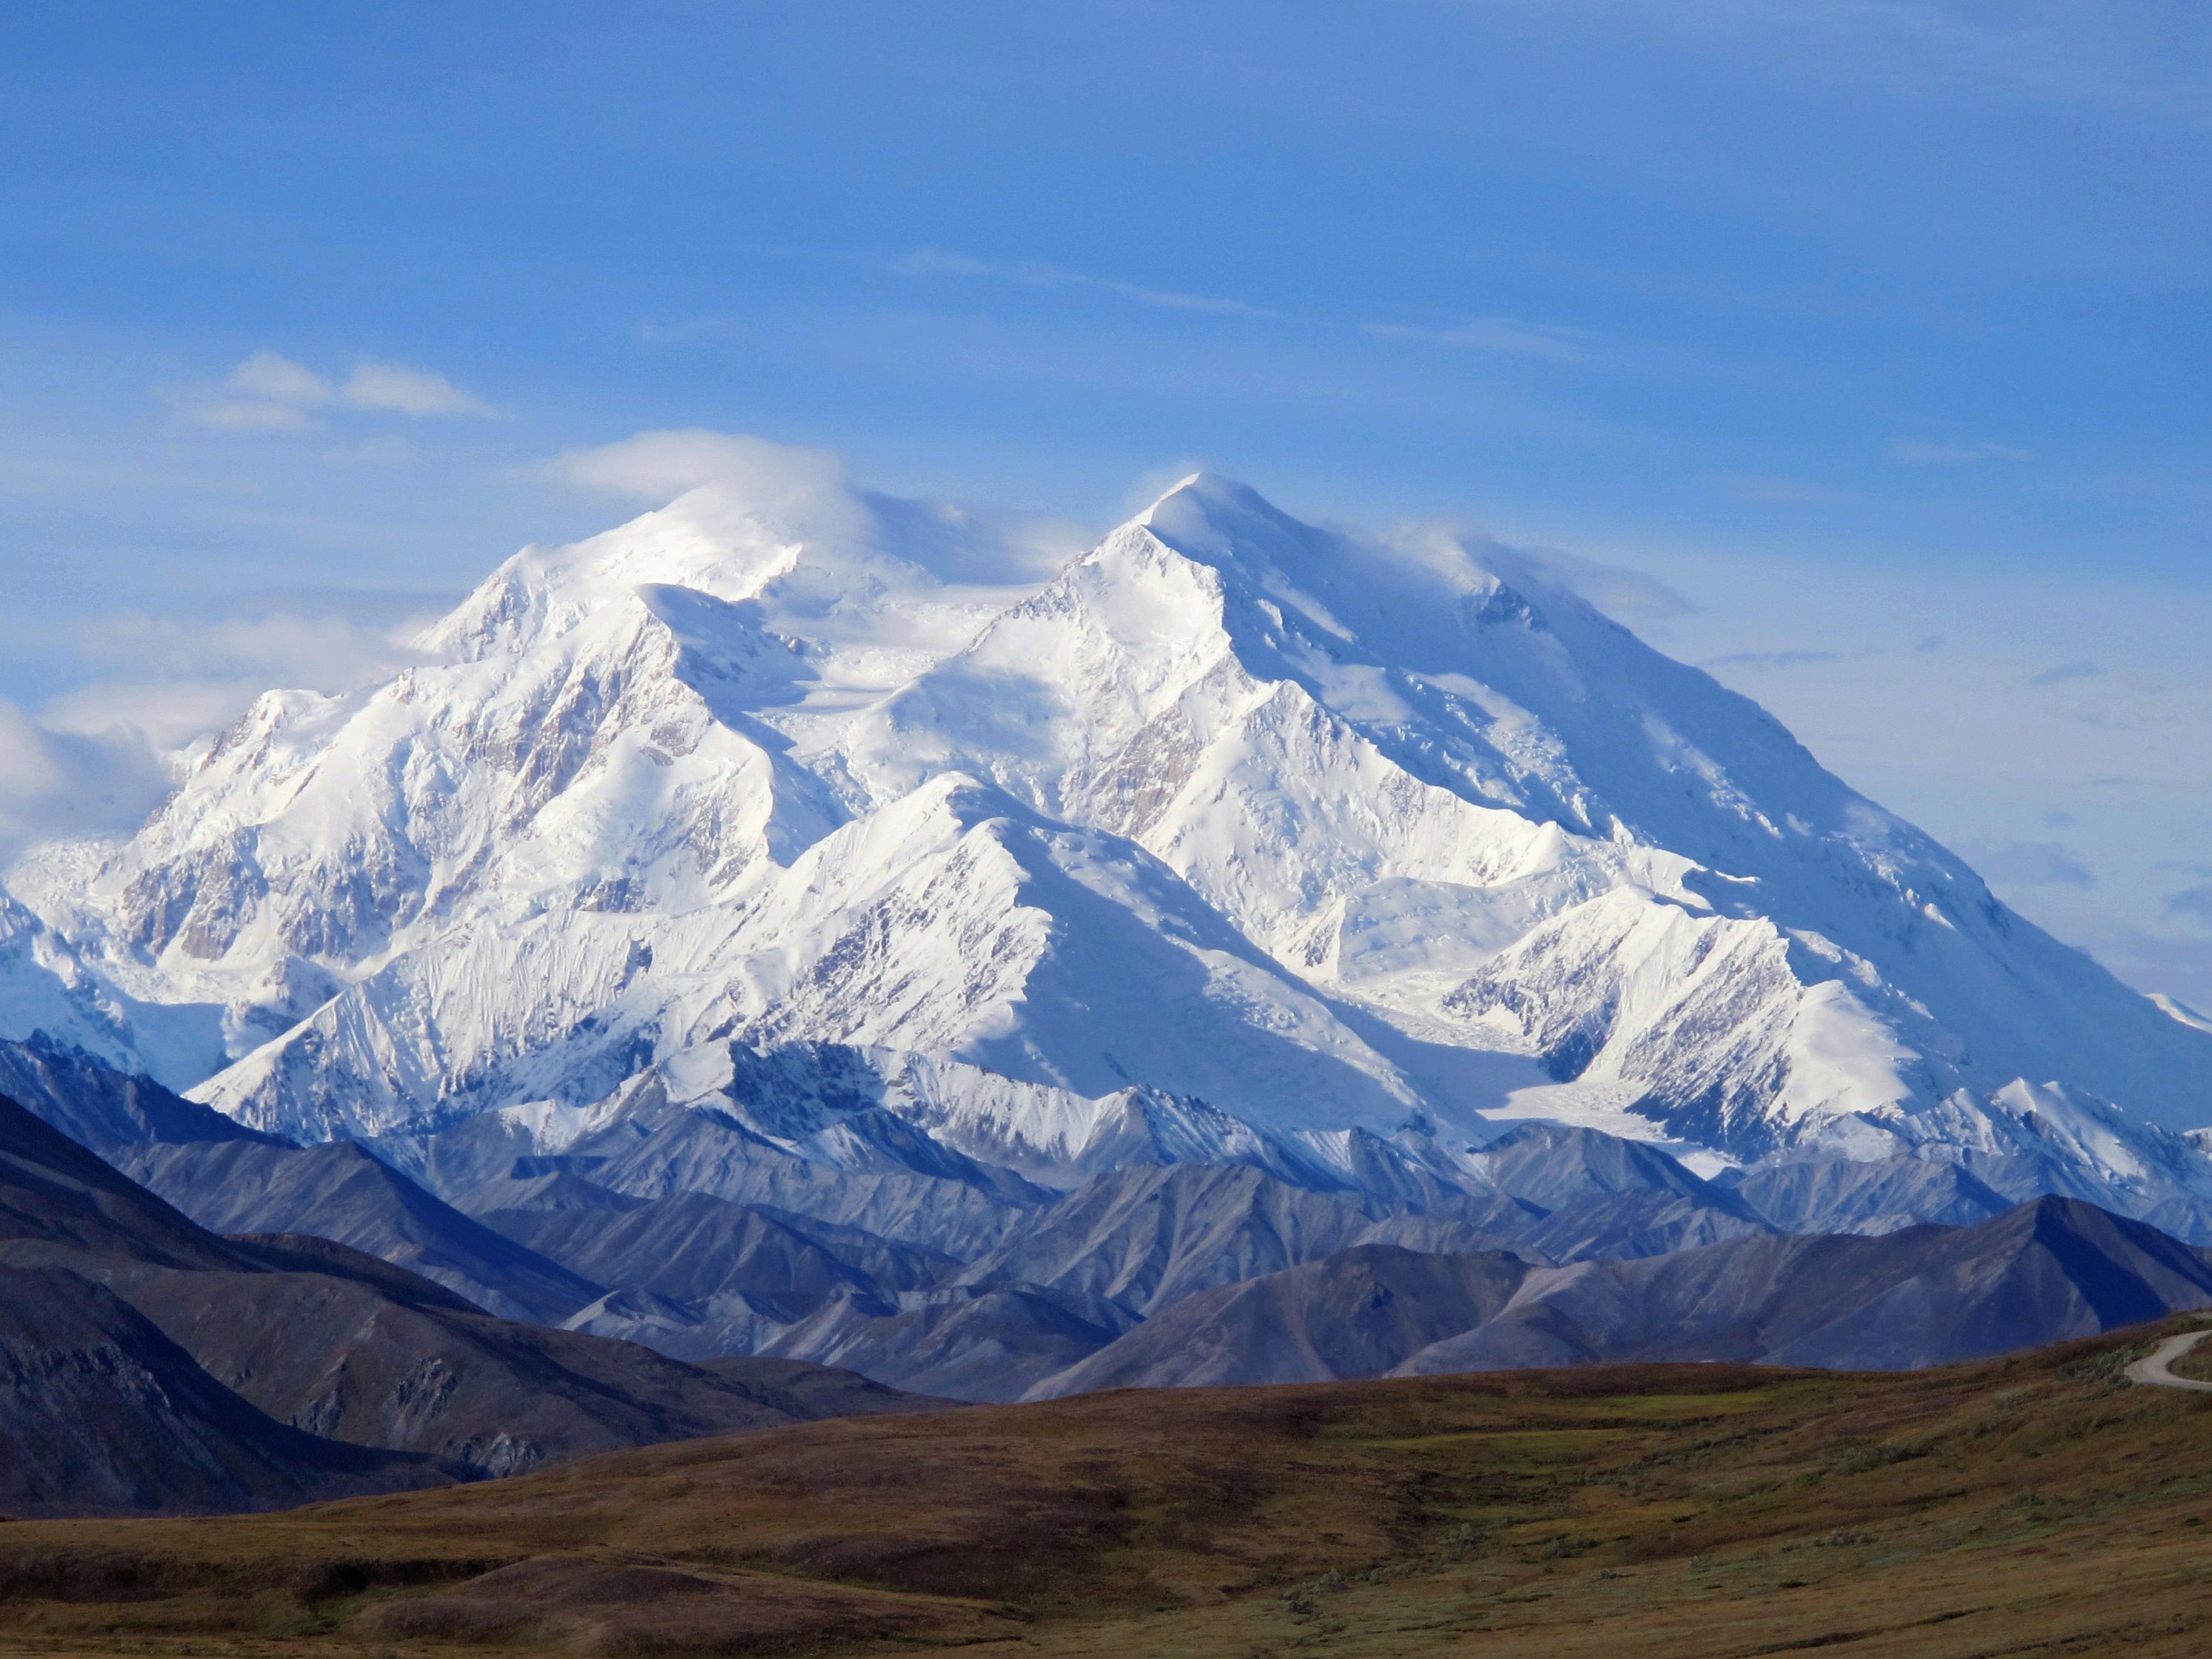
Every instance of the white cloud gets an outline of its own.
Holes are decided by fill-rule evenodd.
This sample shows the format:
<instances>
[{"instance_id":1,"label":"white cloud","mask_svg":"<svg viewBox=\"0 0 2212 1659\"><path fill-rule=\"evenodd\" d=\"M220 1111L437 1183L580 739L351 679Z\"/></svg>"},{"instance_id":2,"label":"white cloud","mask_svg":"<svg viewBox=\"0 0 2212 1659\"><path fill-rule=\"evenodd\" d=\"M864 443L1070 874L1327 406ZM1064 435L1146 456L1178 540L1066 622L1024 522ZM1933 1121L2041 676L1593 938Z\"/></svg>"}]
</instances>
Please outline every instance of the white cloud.
<instances>
[{"instance_id":1,"label":"white cloud","mask_svg":"<svg viewBox=\"0 0 2212 1659\"><path fill-rule=\"evenodd\" d=\"M1650 621L1675 618L1691 614L1697 607L1679 592L1653 574L1554 549L1528 548L1516 550L1518 557L1612 617L1627 621Z\"/></svg>"},{"instance_id":2,"label":"white cloud","mask_svg":"<svg viewBox=\"0 0 2212 1659\"><path fill-rule=\"evenodd\" d=\"M2035 459L2031 451L1993 442L1947 444L1902 438L1889 444L1887 452L1891 459L1904 464L1921 465L1968 465L1990 461L2024 462Z\"/></svg>"},{"instance_id":3,"label":"white cloud","mask_svg":"<svg viewBox=\"0 0 2212 1659\"><path fill-rule=\"evenodd\" d=\"M54 698L34 715L0 699L0 860L45 839L125 833L138 824L168 795L180 755L191 744L231 726L262 692L278 687L337 693L379 681L423 657L404 643L422 623L380 628L332 616L274 615L196 623L125 612L86 623L76 632L80 656L114 674Z\"/></svg>"},{"instance_id":4,"label":"white cloud","mask_svg":"<svg viewBox=\"0 0 2212 1659\"><path fill-rule=\"evenodd\" d=\"M80 625L76 641L80 654L94 663L128 668L137 677L163 679L260 679L267 684L325 691L340 691L397 671L418 657L401 642L418 624L403 623L397 629L367 625L341 616L278 613L195 623L137 613L114 613Z\"/></svg>"},{"instance_id":5,"label":"white cloud","mask_svg":"<svg viewBox=\"0 0 2212 1659\"><path fill-rule=\"evenodd\" d=\"M1570 326L1498 317L1479 318L1451 328L1437 329L1380 324L1364 325L1363 331L1381 337L1411 340L1485 352L1534 357L1564 363L1589 362L1592 335L1587 331Z\"/></svg>"},{"instance_id":6,"label":"white cloud","mask_svg":"<svg viewBox=\"0 0 2212 1659\"><path fill-rule=\"evenodd\" d=\"M423 657L404 642L422 625L417 620L393 628L368 626L341 617L278 615L195 623L124 612L82 624L76 640L82 657L114 674L51 700L33 720L15 709L0 747L12 742L13 765L29 805L0 814L0 841L107 831L133 825L162 799L179 756L192 744L230 726L267 690L280 688L338 693L382 679Z\"/></svg>"},{"instance_id":7,"label":"white cloud","mask_svg":"<svg viewBox=\"0 0 2212 1659\"><path fill-rule=\"evenodd\" d=\"M187 403L180 406L180 414L193 424L224 430L246 431L296 431L319 428L322 423L298 407L273 403L219 399L212 401Z\"/></svg>"},{"instance_id":8,"label":"white cloud","mask_svg":"<svg viewBox=\"0 0 2212 1659\"><path fill-rule=\"evenodd\" d=\"M1648 573L1552 548L1512 546L1498 541L1473 524L1430 521L1404 524L1384 532L1382 540L1398 553L1443 570L1462 568L1470 560L1522 589L1536 593L1547 587L1564 589L1617 619L1651 621L1692 615L1696 607L1672 586Z\"/></svg>"},{"instance_id":9,"label":"white cloud","mask_svg":"<svg viewBox=\"0 0 2212 1659\"><path fill-rule=\"evenodd\" d=\"M254 352L229 372L219 393L187 393L178 401L180 415L196 425L236 431L294 431L317 428L322 423L308 411L330 404L337 394L326 379L299 363L265 349Z\"/></svg>"},{"instance_id":10,"label":"white cloud","mask_svg":"<svg viewBox=\"0 0 2212 1659\"><path fill-rule=\"evenodd\" d=\"M313 407L331 402L336 394L329 380L305 367L265 349L252 354L233 370L225 383L231 391L269 403L300 409Z\"/></svg>"},{"instance_id":11,"label":"white cloud","mask_svg":"<svg viewBox=\"0 0 2212 1659\"><path fill-rule=\"evenodd\" d=\"M496 412L487 402L459 388L441 374L364 359L358 362L342 389L343 401L355 408L393 411L416 418L442 416L492 417Z\"/></svg>"},{"instance_id":12,"label":"white cloud","mask_svg":"<svg viewBox=\"0 0 2212 1659\"><path fill-rule=\"evenodd\" d=\"M395 413L415 418L445 416L493 417L496 410L437 373L362 358L341 385L302 364L266 349L252 353L229 373L219 391L186 392L175 398L180 416L196 425L238 431L296 431L319 428L325 423L313 412L336 407Z\"/></svg>"},{"instance_id":13,"label":"white cloud","mask_svg":"<svg viewBox=\"0 0 2212 1659\"><path fill-rule=\"evenodd\" d=\"M597 448L568 452L547 464L546 471L557 481L601 492L662 502L694 489L709 487L728 491L757 509L775 516L790 516L848 495L845 463L831 452L779 445L760 438L699 428L650 431Z\"/></svg>"},{"instance_id":14,"label":"white cloud","mask_svg":"<svg viewBox=\"0 0 2212 1659\"><path fill-rule=\"evenodd\" d=\"M861 489L850 480L844 459L832 452L781 445L755 436L692 428L647 432L598 448L568 452L543 465L541 475L571 486L662 505L686 495L685 514L696 524L719 514L763 520L794 537L854 545L882 540L903 559L955 585L1018 586L1043 580L1089 544L1086 534L1069 523L943 501L908 499Z\"/></svg>"},{"instance_id":15,"label":"white cloud","mask_svg":"<svg viewBox=\"0 0 2212 1659\"><path fill-rule=\"evenodd\" d=\"M57 732L30 718L15 703L0 699L0 858L9 858L37 842L64 836L119 833L135 826L164 799L173 785L169 769L142 736L125 732L94 735Z\"/></svg>"},{"instance_id":16,"label":"white cloud","mask_svg":"<svg viewBox=\"0 0 2212 1659\"><path fill-rule=\"evenodd\" d=\"M1224 315L1268 318L1281 314L1241 301L1154 289L1126 282L1089 275L1041 261L991 263L937 249L920 249L892 263L893 271L908 276L984 278L1041 288L1074 288L1103 293L1150 307Z\"/></svg>"},{"instance_id":17,"label":"white cloud","mask_svg":"<svg viewBox=\"0 0 2212 1659\"><path fill-rule=\"evenodd\" d=\"M337 693L384 678L421 656L395 641L413 629L375 629L339 618L276 616L193 624L128 613L103 618L79 629L78 649L91 662L123 672L57 697L34 715L0 700L0 860L46 839L125 833L137 826L170 793L182 750L234 723L260 694L276 686Z\"/></svg>"}]
</instances>

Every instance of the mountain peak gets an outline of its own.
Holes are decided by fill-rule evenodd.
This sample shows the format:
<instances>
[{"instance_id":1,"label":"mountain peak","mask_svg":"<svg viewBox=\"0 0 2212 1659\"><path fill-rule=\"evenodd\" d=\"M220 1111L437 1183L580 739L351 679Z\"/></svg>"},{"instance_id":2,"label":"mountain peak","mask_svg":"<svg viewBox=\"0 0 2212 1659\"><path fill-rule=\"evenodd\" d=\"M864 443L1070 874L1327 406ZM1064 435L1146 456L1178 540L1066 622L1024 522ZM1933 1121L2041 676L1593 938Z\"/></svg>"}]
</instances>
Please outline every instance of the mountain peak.
<instances>
[{"instance_id":1,"label":"mountain peak","mask_svg":"<svg viewBox=\"0 0 2212 1659\"><path fill-rule=\"evenodd\" d=\"M1097 1097L1128 1086L1197 1097L1263 1127L1338 1130L1426 1111L1481 1139L1475 1113L1645 1121L1674 1136L1750 1157L1959 1091L2007 1137L2031 1133L1998 1091L2034 1076L2176 1128L2212 1119L2212 1041L2000 908L1953 857L1854 794L1753 705L1456 534L1382 538L1301 523L1236 479L1196 472L1054 576L1007 526L821 480L796 506L733 487L696 490L601 536L511 558L433 634L446 659L286 720L276 736L224 749L121 851L46 863L36 927L0 927L0 1016L112 1006L143 1030L220 1032L229 1069L158 1074L258 1125L314 1137L550 1100L581 1107L713 1034L878 1047ZM2033 1132L2118 1168L2117 1140L2050 1097Z\"/></svg>"},{"instance_id":2,"label":"mountain peak","mask_svg":"<svg viewBox=\"0 0 2212 1659\"><path fill-rule=\"evenodd\" d=\"M1157 501L1129 526L1147 529L1165 545L1202 563L1218 566L1296 568L1309 562L1318 544L1332 539L1290 517L1246 483L1225 476L1200 471L1188 477Z\"/></svg>"}]
</instances>

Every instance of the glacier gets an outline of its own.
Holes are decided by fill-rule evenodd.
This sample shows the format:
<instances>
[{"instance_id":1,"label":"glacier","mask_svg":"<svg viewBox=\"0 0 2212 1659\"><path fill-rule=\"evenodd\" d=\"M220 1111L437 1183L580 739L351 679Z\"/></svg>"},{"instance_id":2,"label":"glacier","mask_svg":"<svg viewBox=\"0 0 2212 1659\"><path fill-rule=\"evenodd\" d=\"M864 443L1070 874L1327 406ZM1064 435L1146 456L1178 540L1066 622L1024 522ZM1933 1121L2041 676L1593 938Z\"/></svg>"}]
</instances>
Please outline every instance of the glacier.
<instances>
[{"instance_id":1,"label":"glacier","mask_svg":"<svg viewBox=\"0 0 2212 1659\"><path fill-rule=\"evenodd\" d=\"M404 1159L463 1127L505 1155L556 1156L629 1116L708 1109L809 1167L876 1170L869 1225L951 1182L1062 1191L1131 1162L1241 1164L1311 1186L1480 1188L1483 1147L1517 1121L1583 1125L1662 1145L1704 1172L1809 1159L1927 1159L2169 1220L2212 1196L2212 1034L2014 915L1958 857L1838 781L1757 705L1652 649L1514 549L1430 529L1382 537L1302 524L1233 481L1197 475L1050 574L1027 574L994 520L832 485L793 493L709 484L593 539L518 553L421 639L416 666L349 695L271 690L231 730L195 750L174 797L126 841L40 847L8 870L0 902L0 1037L40 1036L154 1076L248 1125L304 1140L358 1138Z\"/></svg>"}]
</instances>

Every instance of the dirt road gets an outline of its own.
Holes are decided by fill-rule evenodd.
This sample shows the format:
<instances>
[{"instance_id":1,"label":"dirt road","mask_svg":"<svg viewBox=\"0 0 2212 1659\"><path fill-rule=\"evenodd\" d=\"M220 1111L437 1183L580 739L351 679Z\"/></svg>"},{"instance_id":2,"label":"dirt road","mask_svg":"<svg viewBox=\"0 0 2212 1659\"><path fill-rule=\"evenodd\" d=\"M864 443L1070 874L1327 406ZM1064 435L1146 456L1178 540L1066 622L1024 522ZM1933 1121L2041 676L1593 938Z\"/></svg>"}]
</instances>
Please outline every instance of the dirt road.
<instances>
[{"instance_id":1,"label":"dirt road","mask_svg":"<svg viewBox=\"0 0 2212 1659\"><path fill-rule=\"evenodd\" d=\"M2170 1369L2172 1363L2212 1334L2212 1329L2185 1333L2165 1340L2149 1356L2129 1366L2124 1374L2131 1382L2166 1386L2197 1391L2212 1392L2212 1382L2196 1380L2175 1376Z\"/></svg>"}]
</instances>

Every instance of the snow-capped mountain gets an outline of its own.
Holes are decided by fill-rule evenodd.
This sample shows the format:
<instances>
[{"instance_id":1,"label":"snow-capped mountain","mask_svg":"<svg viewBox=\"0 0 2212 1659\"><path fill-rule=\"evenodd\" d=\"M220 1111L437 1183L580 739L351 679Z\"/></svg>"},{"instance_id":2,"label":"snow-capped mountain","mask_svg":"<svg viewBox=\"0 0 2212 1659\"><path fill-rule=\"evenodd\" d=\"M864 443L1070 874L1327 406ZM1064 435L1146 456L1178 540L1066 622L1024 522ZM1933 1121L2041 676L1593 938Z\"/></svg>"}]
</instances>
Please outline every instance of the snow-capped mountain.
<instances>
[{"instance_id":1,"label":"snow-capped mountain","mask_svg":"<svg viewBox=\"0 0 2212 1659\"><path fill-rule=\"evenodd\" d=\"M1557 1117L1751 1158L2013 1156L2022 1139L2154 1201L2212 1190L2212 1164L2185 1131L2212 1121L2212 1039L2003 908L1962 861L1835 780L1758 707L1651 649L1510 550L1431 536L1389 543L1298 524L1238 484L1196 477L1041 584L948 578L999 568L992 527L912 503L838 492L769 505L712 487L588 542L518 554L422 640L428 663L348 696L274 691L201 755L171 803L124 845L43 848L11 872L0 931L5 1034L102 1045L249 1124L309 1139L420 1132L491 1111L528 1118L540 1151L616 1110L641 1073L682 1077L745 1054L866 1053L879 1085L869 1097L955 1152L1048 1182L1126 1142L1218 1161L1348 1169L1386 1141L1406 1168L1462 1169L1498 1118Z\"/></svg>"}]
</instances>

